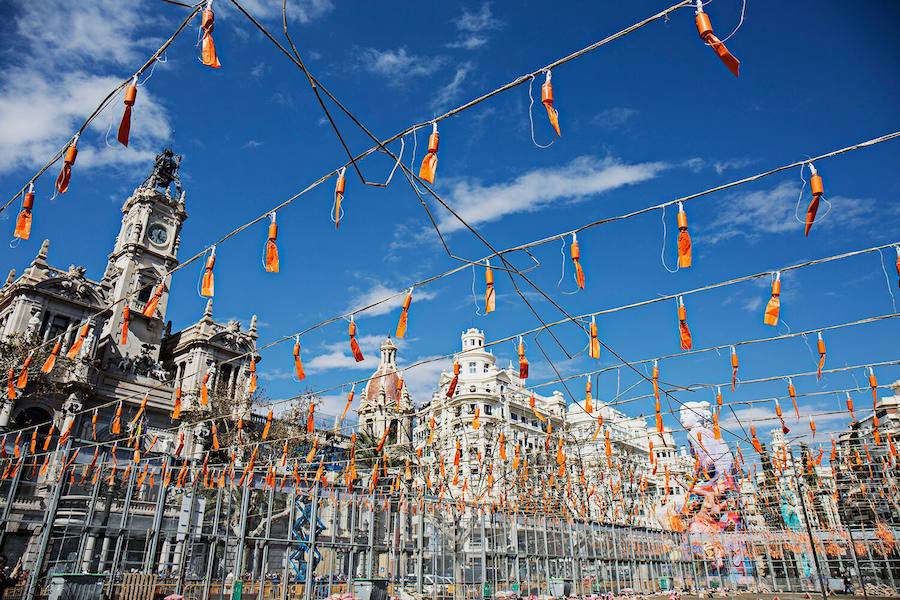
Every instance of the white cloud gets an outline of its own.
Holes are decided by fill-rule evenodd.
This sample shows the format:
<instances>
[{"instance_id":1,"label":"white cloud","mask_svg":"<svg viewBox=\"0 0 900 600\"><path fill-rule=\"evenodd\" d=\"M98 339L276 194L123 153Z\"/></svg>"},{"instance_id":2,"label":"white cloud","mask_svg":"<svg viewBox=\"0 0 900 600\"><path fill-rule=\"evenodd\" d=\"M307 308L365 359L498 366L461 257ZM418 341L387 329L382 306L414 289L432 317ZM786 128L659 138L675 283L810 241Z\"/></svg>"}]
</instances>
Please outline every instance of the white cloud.
<instances>
[{"instance_id":1,"label":"white cloud","mask_svg":"<svg viewBox=\"0 0 900 600\"><path fill-rule=\"evenodd\" d=\"M618 129L622 127L629 121L638 114L638 110L627 107L612 107L603 110L591 119L591 123L606 129Z\"/></svg>"},{"instance_id":2,"label":"white cloud","mask_svg":"<svg viewBox=\"0 0 900 600\"><path fill-rule=\"evenodd\" d=\"M434 356L419 358L412 362L430 361L408 370L402 372L403 379L415 404L420 405L431 400L432 394L437 388L441 371L448 371L452 370L452 360Z\"/></svg>"},{"instance_id":3,"label":"white cloud","mask_svg":"<svg viewBox=\"0 0 900 600\"><path fill-rule=\"evenodd\" d=\"M439 113L445 112L449 108L449 104L458 97L462 87L469 73L473 70L474 66L471 62L466 62L458 65L451 80L441 88L438 93L431 101L431 106L434 112Z\"/></svg>"},{"instance_id":4,"label":"white cloud","mask_svg":"<svg viewBox=\"0 0 900 600\"><path fill-rule=\"evenodd\" d=\"M699 228L703 231L702 240L709 245L739 237L754 241L763 235L802 231L806 208L810 198L808 185L798 205L799 184L791 181L785 181L769 189L752 191L729 196L727 201L720 203L713 221ZM873 200L840 196L829 197L826 193L825 199L832 205L830 211L824 201L820 207L811 235L815 235L816 230L839 225L844 230L870 223L876 214Z\"/></svg>"},{"instance_id":5,"label":"white cloud","mask_svg":"<svg viewBox=\"0 0 900 600\"><path fill-rule=\"evenodd\" d=\"M77 3L49 0L44 2L17 2L14 10L17 62L0 76L0 172L40 166L62 147L111 89L115 88L127 73L145 60L161 40L144 38L142 28L154 19L145 2L121 3L115 0L87 0ZM97 118L79 148L78 169L104 165L143 163L151 159L172 132L164 108L156 100L151 86L140 88L133 116L131 145L127 150L116 143L115 134L122 111L121 96L113 100L107 110ZM111 147L103 141L110 128ZM110 71L121 72L123 76L109 76Z\"/></svg>"},{"instance_id":6,"label":"white cloud","mask_svg":"<svg viewBox=\"0 0 900 600\"><path fill-rule=\"evenodd\" d=\"M363 48L358 50L358 61L361 68L373 74L387 78L389 84L396 85L401 85L411 78L431 75L444 64L444 59L440 57L434 57L420 56L409 53L405 47L394 49L379 50L374 48Z\"/></svg>"},{"instance_id":7,"label":"white cloud","mask_svg":"<svg viewBox=\"0 0 900 600\"><path fill-rule=\"evenodd\" d=\"M476 10L471 10L464 8L462 14L453 21L459 33L457 40L446 45L450 48L472 50L482 47L488 43L489 39L487 32L502 28L504 23L493 16L490 4L486 2Z\"/></svg>"},{"instance_id":8,"label":"white cloud","mask_svg":"<svg viewBox=\"0 0 900 600\"><path fill-rule=\"evenodd\" d=\"M374 371L380 360L380 347L387 335L366 335L356 337L365 360L356 362L350 351L349 341L346 337L343 341L326 344L322 353L318 354L308 361L304 361L305 371L309 374L338 369L346 369ZM395 341L398 347L402 347L402 340Z\"/></svg>"},{"instance_id":9,"label":"white cloud","mask_svg":"<svg viewBox=\"0 0 900 600\"><path fill-rule=\"evenodd\" d=\"M727 170L744 168L755 163L756 161L746 158L739 158L735 159L730 159L722 161L715 161L712 166L718 175L722 175Z\"/></svg>"},{"instance_id":10,"label":"white cloud","mask_svg":"<svg viewBox=\"0 0 900 600\"><path fill-rule=\"evenodd\" d=\"M636 184L653 178L667 166L661 162L625 164L614 158L599 159L591 156L582 156L560 167L534 169L509 181L486 185L474 180L463 179L452 182L450 191L446 196L460 216L472 225L497 221L510 214L537 212L563 201L583 201L589 198L624 186ZM443 214L440 220L441 229L446 233L461 229L462 225L449 214Z\"/></svg>"},{"instance_id":11,"label":"white cloud","mask_svg":"<svg viewBox=\"0 0 900 600\"><path fill-rule=\"evenodd\" d=\"M248 140L244 145L244 148L249 149L254 149L259 147L263 145L265 143L257 140L251 139L252 140Z\"/></svg>"},{"instance_id":12,"label":"white cloud","mask_svg":"<svg viewBox=\"0 0 900 600\"><path fill-rule=\"evenodd\" d=\"M352 298L347 308L347 312L371 305L382 300L386 297L398 294L398 290L390 288L380 283L372 283ZM396 311L401 307L405 296L400 294L367 310L356 317L357 319L383 315ZM416 304L434 299L438 292L425 289L415 289L413 293L413 302L410 312L414 311Z\"/></svg>"},{"instance_id":13,"label":"white cloud","mask_svg":"<svg viewBox=\"0 0 900 600\"><path fill-rule=\"evenodd\" d=\"M333 0L289 0L287 4L287 15L289 20L305 24L312 22L327 15L335 8ZM258 19L264 20L277 19L280 26L282 13L282 3L270 0L243 0L241 3L248 12ZM238 12L229 7L228 12ZM222 6L228 7L229 3L223 3ZM244 20L243 15L239 17Z\"/></svg>"},{"instance_id":14,"label":"white cloud","mask_svg":"<svg viewBox=\"0 0 900 600\"><path fill-rule=\"evenodd\" d=\"M785 424L790 430L788 437L791 441L816 442L826 441L829 434L847 430L849 419L848 414L839 410L830 414L815 414L829 410L821 404L798 404L801 417L797 419L792 404L788 400L781 402ZM775 412L773 402L765 404L757 404L749 408L737 409L733 413L728 409L722 414L727 416L720 421L720 427L724 430L740 436L749 435L749 428L752 423L756 427L758 437L761 442L768 445L771 441L771 432L780 431L781 427ZM814 440L809 427L809 415L814 415L817 432ZM733 440L734 436L727 436Z\"/></svg>"}]
</instances>

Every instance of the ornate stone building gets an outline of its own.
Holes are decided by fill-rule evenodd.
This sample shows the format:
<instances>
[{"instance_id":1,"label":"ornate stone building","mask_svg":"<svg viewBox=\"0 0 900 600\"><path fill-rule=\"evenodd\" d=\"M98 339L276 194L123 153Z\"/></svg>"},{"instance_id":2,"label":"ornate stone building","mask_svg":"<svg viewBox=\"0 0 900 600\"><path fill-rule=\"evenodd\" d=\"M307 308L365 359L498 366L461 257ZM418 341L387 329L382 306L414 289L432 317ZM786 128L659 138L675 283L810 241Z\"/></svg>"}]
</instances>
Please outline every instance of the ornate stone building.
<instances>
[{"instance_id":1,"label":"ornate stone building","mask_svg":"<svg viewBox=\"0 0 900 600\"><path fill-rule=\"evenodd\" d=\"M403 385L397 365L397 347L389 336L380 347L381 355L380 364L367 383L357 410L360 428L370 433L373 438L380 439L389 426L391 431L385 443L394 444L408 444L412 442L413 406L407 387Z\"/></svg>"},{"instance_id":2,"label":"ornate stone building","mask_svg":"<svg viewBox=\"0 0 900 600\"><path fill-rule=\"evenodd\" d=\"M98 407L98 439L108 439L116 401L123 401L123 425L130 421L145 395L148 399L143 421L144 433L160 435L156 450L172 449L177 434L162 431L170 428L176 387L183 389L183 410L194 408L204 374L210 373L209 388L220 397L243 398L249 370L249 356L241 356L255 351L256 331L255 316L246 331L237 322L219 323L213 319L211 301L198 322L174 333L166 317L170 294L167 273L178 263L179 240L187 217L186 198L178 176L180 157L167 150L157 156L152 173L123 203L120 231L113 245L104 274L98 279L90 279L83 267L58 268L50 264L50 241L44 241L37 255L18 277L13 269L0 290L0 335L7 339L22 338L27 346L62 344L57 367L50 375L56 382L54 394L41 393L34 377L12 402L4 394L0 406L0 432L38 425L46 432L52 420L61 431L66 419L77 418L72 437L91 440L91 407ZM77 357L71 360L63 357L87 321L90 330ZM145 304L159 290L158 307L150 318L143 315ZM130 313L127 340L123 343L121 332L126 305ZM186 431L187 452L196 451L195 434L203 432ZM28 531L19 534L27 539Z\"/></svg>"}]
</instances>

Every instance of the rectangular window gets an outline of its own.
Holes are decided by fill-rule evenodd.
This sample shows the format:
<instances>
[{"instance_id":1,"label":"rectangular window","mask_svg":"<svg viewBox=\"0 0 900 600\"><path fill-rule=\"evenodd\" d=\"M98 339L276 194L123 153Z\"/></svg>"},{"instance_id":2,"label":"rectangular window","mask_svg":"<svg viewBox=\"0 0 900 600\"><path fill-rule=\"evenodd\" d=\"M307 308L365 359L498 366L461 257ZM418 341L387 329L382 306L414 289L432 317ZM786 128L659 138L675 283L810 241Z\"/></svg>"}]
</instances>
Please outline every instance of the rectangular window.
<instances>
[{"instance_id":1,"label":"rectangular window","mask_svg":"<svg viewBox=\"0 0 900 600\"><path fill-rule=\"evenodd\" d=\"M484 363L483 366L483 373L488 373L488 369L489 369L488 363Z\"/></svg>"},{"instance_id":2,"label":"rectangular window","mask_svg":"<svg viewBox=\"0 0 900 600\"><path fill-rule=\"evenodd\" d=\"M519 421L519 417L517 413L512 412L511 415L511 417L512 421L517 422Z\"/></svg>"},{"instance_id":3,"label":"rectangular window","mask_svg":"<svg viewBox=\"0 0 900 600\"><path fill-rule=\"evenodd\" d=\"M477 363L473 362L469 362L468 365L468 373L473 375L477 373Z\"/></svg>"},{"instance_id":4,"label":"rectangular window","mask_svg":"<svg viewBox=\"0 0 900 600\"><path fill-rule=\"evenodd\" d=\"M69 318L59 315L54 315L50 321L48 338L52 339L58 336L69 328L71 322Z\"/></svg>"},{"instance_id":5,"label":"rectangular window","mask_svg":"<svg viewBox=\"0 0 900 600\"><path fill-rule=\"evenodd\" d=\"M484 408L486 416L487 415L492 415L492 405L489 404L485 404Z\"/></svg>"}]
</instances>

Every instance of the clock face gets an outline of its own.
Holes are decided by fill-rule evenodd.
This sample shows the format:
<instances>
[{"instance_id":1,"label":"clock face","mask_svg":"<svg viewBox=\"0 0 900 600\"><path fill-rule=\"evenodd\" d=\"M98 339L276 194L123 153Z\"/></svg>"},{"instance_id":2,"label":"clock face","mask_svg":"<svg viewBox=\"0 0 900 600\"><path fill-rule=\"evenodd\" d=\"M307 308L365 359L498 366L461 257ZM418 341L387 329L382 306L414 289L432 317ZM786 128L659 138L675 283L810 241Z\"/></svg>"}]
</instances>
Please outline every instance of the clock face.
<instances>
[{"instance_id":1,"label":"clock face","mask_svg":"<svg viewBox=\"0 0 900 600\"><path fill-rule=\"evenodd\" d=\"M148 236L151 242L158 245L162 245L165 244L168 238L168 232L166 228L159 224L154 224L149 227Z\"/></svg>"}]
</instances>

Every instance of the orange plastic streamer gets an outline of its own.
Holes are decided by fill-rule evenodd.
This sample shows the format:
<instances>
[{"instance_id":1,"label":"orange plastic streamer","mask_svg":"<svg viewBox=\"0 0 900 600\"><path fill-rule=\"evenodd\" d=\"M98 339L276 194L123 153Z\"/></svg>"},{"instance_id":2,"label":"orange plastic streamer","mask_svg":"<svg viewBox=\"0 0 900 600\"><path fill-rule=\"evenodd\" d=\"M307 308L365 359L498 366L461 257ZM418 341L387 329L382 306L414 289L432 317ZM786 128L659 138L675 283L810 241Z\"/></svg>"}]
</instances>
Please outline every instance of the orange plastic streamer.
<instances>
[{"instance_id":1,"label":"orange plastic streamer","mask_svg":"<svg viewBox=\"0 0 900 600\"><path fill-rule=\"evenodd\" d=\"M709 17L702 9L702 3L698 2L695 21L699 36L705 43L713 49L716 54L734 76L739 76L739 72L740 62L714 34Z\"/></svg>"},{"instance_id":2,"label":"orange plastic streamer","mask_svg":"<svg viewBox=\"0 0 900 600\"><path fill-rule=\"evenodd\" d=\"M248 385L247 390L248 394L252 394L256 391L257 387L256 361L255 356L251 356L249 367L249 374Z\"/></svg>"},{"instance_id":3,"label":"orange plastic streamer","mask_svg":"<svg viewBox=\"0 0 900 600\"><path fill-rule=\"evenodd\" d=\"M150 318L154 317L162 295L166 289L164 282L161 282L156 288L153 295L148 300L142 312L145 317Z\"/></svg>"},{"instance_id":4,"label":"orange plastic streamer","mask_svg":"<svg viewBox=\"0 0 900 600\"><path fill-rule=\"evenodd\" d=\"M810 183L812 198L807 208L805 220L805 236L808 236L817 214L820 202L824 192L823 180L812 163L808 163L811 172Z\"/></svg>"},{"instance_id":5,"label":"orange plastic streamer","mask_svg":"<svg viewBox=\"0 0 900 600\"><path fill-rule=\"evenodd\" d=\"M136 101L137 87L137 77L135 76L132 81L125 89L124 102L125 107L118 131L117 140L126 148L129 144L129 139L131 127L131 123L132 109Z\"/></svg>"},{"instance_id":6,"label":"orange plastic streamer","mask_svg":"<svg viewBox=\"0 0 900 600\"><path fill-rule=\"evenodd\" d=\"M129 328L130 316L130 308L126 303L122 310L122 320L120 332L120 345L124 345L127 344Z\"/></svg>"},{"instance_id":7,"label":"orange plastic streamer","mask_svg":"<svg viewBox=\"0 0 900 600\"><path fill-rule=\"evenodd\" d=\"M293 350L293 356L294 362L295 372L297 379L302 381L306 377L301 358L300 349L300 337L296 336L294 345Z\"/></svg>"},{"instance_id":8,"label":"orange plastic streamer","mask_svg":"<svg viewBox=\"0 0 900 600\"><path fill-rule=\"evenodd\" d=\"M485 276L486 287L485 298L485 310L486 314L489 314L495 310L496 298L494 286L494 277L492 268L490 266L490 261L486 259Z\"/></svg>"},{"instance_id":9,"label":"orange plastic streamer","mask_svg":"<svg viewBox=\"0 0 900 600\"><path fill-rule=\"evenodd\" d=\"M341 168L336 179L334 194L333 212L331 216L332 220L335 224L336 229L338 229L340 224L341 218L343 214L342 209L342 203L344 198L346 183L345 172L346 168Z\"/></svg>"},{"instance_id":10,"label":"orange plastic streamer","mask_svg":"<svg viewBox=\"0 0 900 600\"><path fill-rule=\"evenodd\" d=\"M89 322L86 322L80 330L76 339L66 354L66 358L70 360L76 358L82 347L90 328Z\"/></svg>"},{"instance_id":11,"label":"orange plastic streamer","mask_svg":"<svg viewBox=\"0 0 900 600\"><path fill-rule=\"evenodd\" d=\"M395 332L395 336L399 339L405 338L408 322L408 315L412 300L412 288L410 288L405 297L401 307L401 312Z\"/></svg>"},{"instance_id":12,"label":"orange plastic streamer","mask_svg":"<svg viewBox=\"0 0 900 600\"><path fill-rule=\"evenodd\" d=\"M579 289L585 289L585 275L580 260L580 248L578 243L576 234L572 233L572 242L570 248L570 255L574 265L576 284Z\"/></svg>"},{"instance_id":13,"label":"orange plastic streamer","mask_svg":"<svg viewBox=\"0 0 900 600\"><path fill-rule=\"evenodd\" d=\"M554 98L552 82L552 72L548 70L545 77L545 81L542 85L541 90L541 100L547 112L549 121L557 136L561 136L561 132L559 123L558 112L554 105Z\"/></svg>"},{"instance_id":14,"label":"orange plastic streamer","mask_svg":"<svg viewBox=\"0 0 900 600\"><path fill-rule=\"evenodd\" d=\"M207 258L205 264L201 282L201 288L200 295L204 297L213 297L215 285L214 270L216 255L216 247L213 245Z\"/></svg>"},{"instance_id":15,"label":"orange plastic streamer","mask_svg":"<svg viewBox=\"0 0 900 600\"><path fill-rule=\"evenodd\" d=\"M683 301L683 299L680 295L678 298L678 316L679 324L680 346L682 350L688 351L692 349L692 336L687 321L686 308Z\"/></svg>"},{"instance_id":16,"label":"orange plastic streamer","mask_svg":"<svg viewBox=\"0 0 900 600\"><path fill-rule=\"evenodd\" d=\"M797 419L799 420L800 416L799 408L797 402L796 395L796 391L791 378L788 378L788 394L792 401L793 406L796 414Z\"/></svg>"},{"instance_id":17,"label":"orange plastic streamer","mask_svg":"<svg viewBox=\"0 0 900 600\"><path fill-rule=\"evenodd\" d=\"M24 195L22 208L17 217L13 237L23 240L28 240L31 232L33 215L32 216L35 196L33 183L30 183L27 191ZM900 265L900 260L897 264Z\"/></svg>"},{"instance_id":18,"label":"orange plastic streamer","mask_svg":"<svg viewBox=\"0 0 900 600\"><path fill-rule=\"evenodd\" d=\"M764 324L772 326L777 326L780 314L780 297L781 289L780 272L776 272L771 288L771 297L767 303L764 315Z\"/></svg>"},{"instance_id":19,"label":"orange plastic streamer","mask_svg":"<svg viewBox=\"0 0 900 600\"><path fill-rule=\"evenodd\" d=\"M731 388L734 392L736 388L737 379L737 375L739 367L739 361L738 356L736 352L736 349L733 345L731 348L731 363L732 371Z\"/></svg>"},{"instance_id":20,"label":"orange plastic streamer","mask_svg":"<svg viewBox=\"0 0 900 600\"><path fill-rule=\"evenodd\" d=\"M439 136L438 131L437 122L433 122L432 132L429 137L428 148L426 155L424 157L420 167L419 178L432 184L434 183L438 161Z\"/></svg>"},{"instance_id":21,"label":"orange plastic streamer","mask_svg":"<svg viewBox=\"0 0 900 600\"><path fill-rule=\"evenodd\" d=\"M822 375L822 371L825 365L826 355L826 346L821 332L819 332L817 338L817 350L819 355L819 359L817 369L817 379L821 379Z\"/></svg>"},{"instance_id":22,"label":"orange plastic streamer","mask_svg":"<svg viewBox=\"0 0 900 600\"><path fill-rule=\"evenodd\" d=\"M208 370L207 371L202 378L201 382L200 391L200 405L205 407L208 403L208 384L212 373Z\"/></svg>"},{"instance_id":23,"label":"orange plastic streamer","mask_svg":"<svg viewBox=\"0 0 900 600\"><path fill-rule=\"evenodd\" d=\"M217 54L212 34L214 27L214 14L212 10L212 0L207 0L206 8L202 11L201 26L201 60L204 65L217 69L221 67Z\"/></svg>"},{"instance_id":24,"label":"orange plastic streamer","mask_svg":"<svg viewBox=\"0 0 900 600\"><path fill-rule=\"evenodd\" d=\"M29 373L29 369L31 365L33 359L33 355L34 351L32 350L28 354L23 363L22 368L18 376L16 383L16 388L23 389L27 386Z\"/></svg>"},{"instance_id":25,"label":"orange plastic streamer","mask_svg":"<svg viewBox=\"0 0 900 600\"><path fill-rule=\"evenodd\" d=\"M273 411L274 410L270 409L267 414L266 420L261 436L261 440L264 441L268 438L270 431L273 419Z\"/></svg>"},{"instance_id":26,"label":"orange plastic streamer","mask_svg":"<svg viewBox=\"0 0 900 600\"><path fill-rule=\"evenodd\" d=\"M11 401L15 400L17 396L15 384L15 379L16 377L14 368L11 366L8 372L7 389L7 399Z\"/></svg>"},{"instance_id":27,"label":"orange plastic streamer","mask_svg":"<svg viewBox=\"0 0 900 600\"><path fill-rule=\"evenodd\" d=\"M355 362L362 362L364 359L361 349L356 339L357 329L353 316L351 314L348 330L349 340L350 346Z\"/></svg>"},{"instance_id":28,"label":"orange plastic streamer","mask_svg":"<svg viewBox=\"0 0 900 600\"><path fill-rule=\"evenodd\" d=\"M593 413L592 394L592 384L591 377L587 376L586 380L585 389L585 398L584 409L586 413L591 414Z\"/></svg>"},{"instance_id":29,"label":"orange plastic streamer","mask_svg":"<svg viewBox=\"0 0 900 600\"><path fill-rule=\"evenodd\" d=\"M677 225L679 232L677 240L678 264L678 268L689 268L692 264L692 243L691 238L688 232L688 223L686 214L683 205L680 201L678 204Z\"/></svg>"},{"instance_id":30,"label":"orange plastic streamer","mask_svg":"<svg viewBox=\"0 0 900 600\"><path fill-rule=\"evenodd\" d=\"M276 218L276 213L272 212L270 216L271 220L268 227L267 240L265 246L265 261L264 263L266 272L275 273L279 272L280 265L278 249L276 244L278 229Z\"/></svg>"},{"instance_id":31,"label":"orange plastic streamer","mask_svg":"<svg viewBox=\"0 0 900 600\"><path fill-rule=\"evenodd\" d=\"M77 147L78 137L77 133L68 147L64 156L64 162L61 170L57 178L55 186L58 193L63 194L67 192L71 177L72 168L77 158Z\"/></svg>"},{"instance_id":32,"label":"orange plastic streamer","mask_svg":"<svg viewBox=\"0 0 900 600\"><path fill-rule=\"evenodd\" d=\"M171 416L171 419L174 421L180 419L182 408L182 396L183 394L182 389L180 386L175 389L175 395L173 409Z\"/></svg>"},{"instance_id":33,"label":"orange plastic streamer","mask_svg":"<svg viewBox=\"0 0 900 600\"><path fill-rule=\"evenodd\" d=\"M518 348L519 370L519 378L523 380L523 381L527 379L529 375L529 364L525 354L524 342L522 336L519 336Z\"/></svg>"},{"instance_id":34,"label":"orange plastic streamer","mask_svg":"<svg viewBox=\"0 0 900 600\"><path fill-rule=\"evenodd\" d=\"M455 361L453 365L453 375L451 380L449 383L446 394L446 398L451 398L455 392L458 383L460 371L460 366L459 362Z\"/></svg>"},{"instance_id":35,"label":"orange plastic streamer","mask_svg":"<svg viewBox=\"0 0 900 600\"><path fill-rule=\"evenodd\" d=\"M343 421L347 414L350 408L354 398L355 392L355 384L354 384L348 394L347 401L343 410L341 417L341 421Z\"/></svg>"},{"instance_id":36,"label":"orange plastic streamer","mask_svg":"<svg viewBox=\"0 0 900 600\"><path fill-rule=\"evenodd\" d=\"M872 367L868 367L868 381L871 391L873 399L873 409L877 403L877 395L878 383Z\"/></svg>"},{"instance_id":37,"label":"orange plastic streamer","mask_svg":"<svg viewBox=\"0 0 900 600\"><path fill-rule=\"evenodd\" d=\"M61 339L57 339L50 353L42 366L41 371L46 374L49 374L53 369L55 365L57 357L60 351L61 347Z\"/></svg>"},{"instance_id":38,"label":"orange plastic streamer","mask_svg":"<svg viewBox=\"0 0 900 600\"><path fill-rule=\"evenodd\" d=\"M594 315L592 316L589 328L589 334L590 338L589 347L589 357L595 359L600 359L600 345L598 337L598 329Z\"/></svg>"},{"instance_id":39,"label":"orange plastic streamer","mask_svg":"<svg viewBox=\"0 0 900 600\"><path fill-rule=\"evenodd\" d=\"M307 423L306 429L309 434L315 433L315 404L311 401L308 408Z\"/></svg>"}]
</instances>

